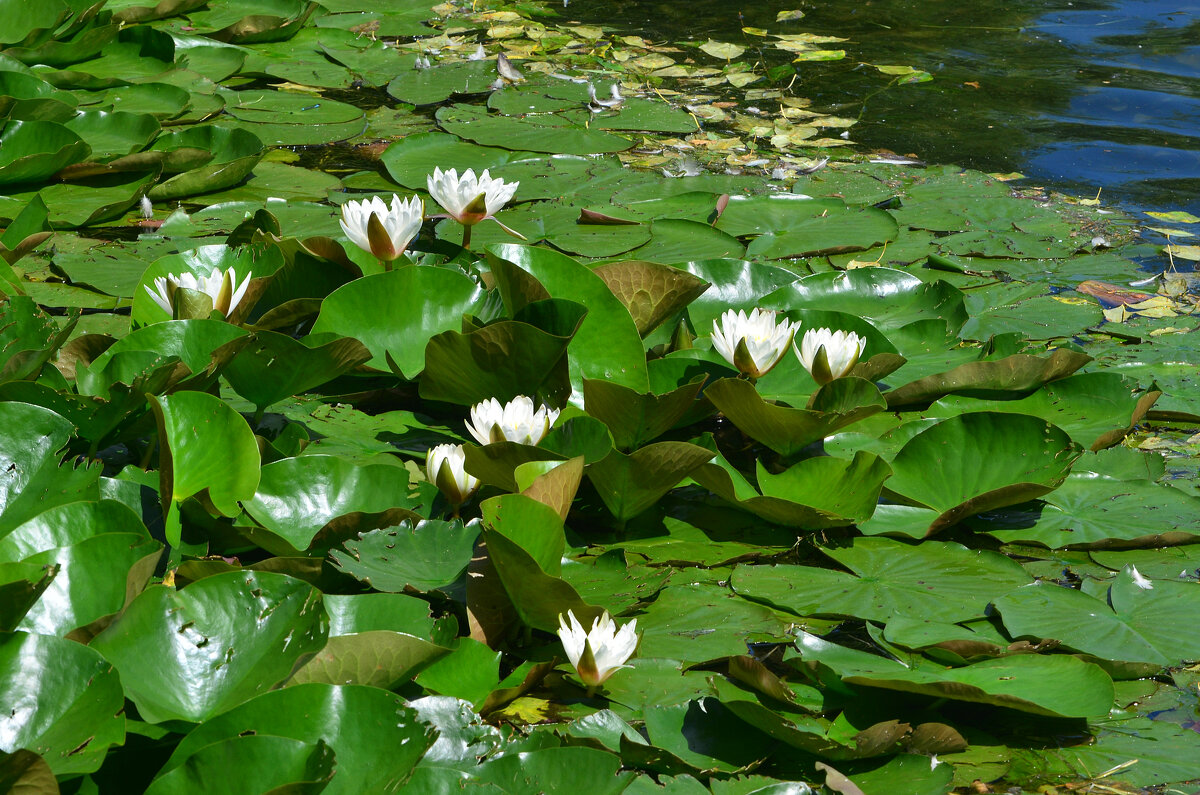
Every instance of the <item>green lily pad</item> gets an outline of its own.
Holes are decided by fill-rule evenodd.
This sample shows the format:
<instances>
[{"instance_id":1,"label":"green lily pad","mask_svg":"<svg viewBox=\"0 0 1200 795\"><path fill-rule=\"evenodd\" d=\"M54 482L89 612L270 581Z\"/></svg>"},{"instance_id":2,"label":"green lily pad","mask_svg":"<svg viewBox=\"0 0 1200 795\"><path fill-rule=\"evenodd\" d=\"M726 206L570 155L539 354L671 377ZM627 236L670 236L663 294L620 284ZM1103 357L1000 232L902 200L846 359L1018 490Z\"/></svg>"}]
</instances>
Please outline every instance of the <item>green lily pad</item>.
<instances>
[{"instance_id":1,"label":"green lily pad","mask_svg":"<svg viewBox=\"0 0 1200 795\"><path fill-rule=\"evenodd\" d=\"M747 256L768 259L778 259L866 250L896 239L899 232L896 220L886 211L874 208L830 207L804 207L802 201L789 201L787 205L810 210L811 215L786 224L780 232L768 232L757 237L747 246ZM835 200L819 200L823 205ZM753 222L746 219L743 228Z\"/></svg>"},{"instance_id":2,"label":"green lily pad","mask_svg":"<svg viewBox=\"0 0 1200 795\"><path fill-rule=\"evenodd\" d=\"M609 289L602 279L583 265L557 252L526 246L505 245L489 247L488 257L502 259L532 275L552 297L574 301L586 307L588 312L574 337L568 353L572 383L582 392L582 378L604 379L640 391L648 391L648 378L641 338L629 312Z\"/></svg>"},{"instance_id":3,"label":"green lily pad","mask_svg":"<svg viewBox=\"0 0 1200 795\"><path fill-rule=\"evenodd\" d=\"M287 737L309 743L325 740L337 756L337 774L324 793L353 793L365 789L382 790L402 782L434 740L433 732L398 696L370 687L305 684L267 692L201 724L180 742L159 775L165 774L181 764L195 752L213 743L252 732L258 735Z\"/></svg>"},{"instance_id":4,"label":"green lily pad","mask_svg":"<svg viewBox=\"0 0 1200 795\"><path fill-rule=\"evenodd\" d=\"M247 130L210 125L193 127L181 131L160 136L151 147L153 151L174 152L197 150L209 154L203 162L163 181L150 190L147 195L153 201L162 202L202 193L214 192L236 185L249 175L265 154L263 141Z\"/></svg>"},{"instance_id":5,"label":"green lily pad","mask_svg":"<svg viewBox=\"0 0 1200 795\"><path fill-rule=\"evenodd\" d=\"M145 586L153 572L154 559L141 577L133 570L139 561L162 550L159 543L139 534L122 532L97 535L67 547L44 551L24 559L26 563L59 566L58 574L33 607L26 614L18 628L47 635L64 635L104 616L116 613L125 605L127 587Z\"/></svg>"},{"instance_id":6,"label":"green lily pad","mask_svg":"<svg viewBox=\"0 0 1200 795\"><path fill-rule=\"evenodd\" d=\"M978 400L957 396L941 398L925 412L926 416L950 416L968 411L1008 412L1042 417L1066 431L1078 444L1093 451L1107 448L1119 443L1144 417L1159 395L1158 391L1142 391L1129 379L1112 372L1080 373L1048 384L1028 397L1017 400Z\"/></svg>"},{"instance_id":7,"label":"green lily pad","mask_svg":"<svg viewBox=\"0 0 1200 795\"><path fill-rule=\"evenodd\" d=\"M154 398L151 403L157 419L162 449L160 467L160 491L164 503L178 503L202 491L219 511L228 516L235 516L240 510L237 502L253 498L260 479L258 447L253 434L245 419L219 398L200 392L183 391L170 396Z\"/></svg>"},{"instance_id":8,"label":"green lily pad","mask_svg":"<svg viewBox=\"0 0 1200 795\"><path fill-rule=\"evenodd\" d=\"M128 155L145 148L161 129L158 121L152 115L121 112L85 111L66 122L64 126L76 133L90 147L92 158L104 159Z\"/></svg>"},{"instance_id":9,"label":"green lily pad","mask_svg":"<svg viewBox=\"0 0 1200 795\"><path fill-rule=\"evenodd\" d=\"M0 185L40 182L67 166L84 160L90 152L90 148L79 135L59 123L45 121L9 121L0 133Z\"/></svg>"},{"instance_id":10,"label":"green lily pad","mask_svg":"<svg viewBox=\"0 0 1200 795\"><path fill-rule=\"evenodd\" d=\"M63 464L61 457L74 428L68 420L48 409L22 403L0 402L0 425L8 429L0 438L0 469L23 473L21 478L5 478L0 485L0 535L4 535L50 508L80 500L99 499L98 480L102 469L94 464L86 465Z\"/></svg>"},{"instance_id":11,"label":"green lily pad","mask_svg":"<svg viewBox=\"0 0 1200 795\"><path fill-rule=\"evenodd\" d=\"M1061 347L1045 358L1024 354L1016 354L998 360L970 362L947 372L920 378L888 392L886 396L889 406L894 408L921 405L948 394L963 393L977 397L989 397L1006 394L1028 392L1050 382L1067 377L1089 362L1091 357Z\"/></svg>"},{"instance_id":12,"label":"green lily pad","mask_svg":"<svg viewBox=\"0 0 1200 795\"><path fill-rule=\"evenodd\" d=\"M771 475L759 465L757 475L762 494L721 456L692 473L693 480L738 507L775 524L812 529L845 526L868 519L875 510L882 483L891 474L888 465L876 456L860 451L850 460L827 457L818 457L800 461L778 475Z\"/></svg>"},{"instance_id":13,"label":"green lily pad","mask_svg":"<svg viewBox=\"0 0 1200 795\"><path fill-rule=\"evenodd\" d=\"M1192 583L1167 580L1154 580L1150 589L1139 587L1128 572L1122 572L1107 590L1107 598L1097 598L1076 590L1043 583L1029 585L1011 592L994 602L1013 638L1051 638L1074 650L1105 660L1147 663L1167 667L1200 658L1200 645L1191 633L1179 633L1175 624L1177 617L1192 612L1200 592Z\"/></svg>"},{"instance_id":14,"label":"green lily pad","mask_svg":"<svg viewBox=\"0 0 1200 795\"><path fill-rule=\"evenodd\" d=\"M917 321L934 318L942 319L952 333L962 327L968 316L962 293L943 281L924 282L903 271L876 267L846 271L814 274L779 289L764 298L758 306L786 311L801 308L839 311L863 317L885 333Z\"/></svg>"},{"instance_id":15,"label":"green lily pad","mask_svg":"<svg viewBox=\"0 0 1200 795\"><path fill-rule=\"evenodd\" d=\"M947 668L929 662L913 669L898 661L836 645L804 632L797 639L798 656L792 658L793 664L812 665L829 669L847 683L977 703L999 705L1034 714L1057 717L1098 717L1107 715L1113 699L1112 680L1097 666L1066 655L1022 655L983 661L959 668Z\"/></svg>"},{"instance_id":16,"label":"green lily pad","mask_svg":"<svg viewBox=\"0 0 1200 795\"><path fill-rule=\"evenodd\" d=\"M311 744L283 737L264 735L249 735L219 741L199 750L170 771L156 779L145 792L149 795L177 795L199 791L211 791L226 784L231 770L239 771L239 786L258 788L250 791L269 791L278 790L316 793L325 789L335 774L335 753L322 741Z\"/></svg>"},{"instance_id":17,"label":"green lily pad","mask_svg":"<svg viewBox=\"0 0 1200 795\"><path fill-rule=\"evenodd\" d=\"M249 400L262 410L279 401L315 388L370 360L371 352L359 341L345 338L329 341L322 345L307 344L282 334L263 330L255 332L253 339L226 367L224 374L236 392Z\"/></svg>"},{"instance_id":18,"label":"green lily pad","mask_svg":"<svg viewBox=\"0 0 1200 795\"><path fill-rule=\"evenodd\" d=\"M124 701L121 680L112 664L95 650L75 642L52 636L16 632L0 634L0 690L8 694L8 707L0 725L4 731L0 751L11 753L23 748L42 755L56 776L87 773L98 770L111 746L124 744L126 723L122 708Z\"/></svg>"},{"instance_id":19,"label":"green lily pad","mask_svg":"<svg viewBox=\"0 0 1200 795\"><path fill-rule=\"evenodd\" d=\"M246 512L270 531L298 550L306 550L323 528L336 519L353 513L378 514L393 508L415 509L420 505L411 493L409 471L403 468L384 464L361 465L329 455L308 455L277 461L262 467L259 484L253 498L244 502Z\"/></svg>"},{"instance_id":20,"label":"green lily pad","mask_svg":"<svg viewBox=\"0 0 1200 795\"><path fill-rule=\"evenodd\" d=\"M697 380L661 395L639 393L626 387L606 381L585 379L583 383L584 403L589 414L605 423L612 435L614 446L625 451L635 449L668 431L690 410L699 395L703 381Z\"/></svg>"},{"instance_id":21,"label":"green lily pad","mask_svg":"<svg viewBox=\"0 0 1200 795\"><path fill-rule=\"evenodd\" d=\"M705 390L705 396L743 432L784 456L794 455L809 445L884 408L884 400L875 386L862 378L845 377L833 380L817 391L812 401L813 409L797 409L770 403L764 400L747 380L725 378L715 382Z\"/></svg>"},{"instance_id":22,"label":"green lily pad","mask_svg":"<svg viewBox=\"0 0 1200 795\"><path fill-rule=\"evenodd\" d=\"M406 378L412 378L426 368L425 347L432 337L461 326L463 314L474 311L482 293L470 279L449 269L420 266L408 266L353 281L330 294L323 302L313 333L328 332L360 340L373 355L368 365L387 371L389 356ZM379 319L386 316L389 322L380 324Z\"/></svg>"},{"instance_id":23,"label":"green lily pad","mask_svg":"<svg viewBox=\"0 0 1200 795\"><path fill-rule=\"evenodd\" d=\"M743 596L803 616L852 617L884 622L899 616L919 615L928 619L952 623L985 616L988 604L1001 595L1030 582L1030 576L1015 562L995 552L969 550L959 544L927 541L916 546L882 538L858 538L851 547L822 551L854 574L818 567L782 565L770 566L738 566L731 579L734 591Z\"/></svg>"},{"instance_id":24,"label":"green lily pad","mask_svg":"<svg viewBox=\"0 0 1200 795\"><path fill-rule=\"evenodd\" d=\"M400 592L410 587L420 591L427 591L451 585L461 577L471 559L475 540L481 531L478 523L447 522L434 520L423 520L410 527L403 526L374 530L344 543L345 551L333 550L330 554L335 567L381 591Z\"/></svg>"},{"instance_id":25,"label":"green lily pad","mask_svg":"<svg viewBox=\"0 0 1200 795\"><path fill-rule=\"evenodd\" d=\"M604 459L589 466L586 472L605 504L618 520L624 522L647 510L664 495L697 468L712 458L712 451L686 442L659 442L642 447L627 455L613 449Z\"/></svg>"},{"instance_id":26,"label":"green lily pad","mask_svg":"<svg viewBox=\"0 0 1200 795\"><path fill-rule=\"evenodd\" d=\"M519 545L502 534L484 530L483 537L489 558L502 584L519 616L529 626L549 632L557 632L560 616L571 610L587 627L602 614L603 610L584 601L570 584L560 578L547 574L532 556Z\"/></svg>"},{"instance_id":27,"label":"green lily pad","mask_svg":"<svg viewBox=\"0 0 1200 795\"><path fill-rule=\"evenodd\" d=\"M166 586L152 586L140 594L113 624L91 642L121 672L127 695L136 703L142 717L151 722L174 720L201 722L271 688L289 676L297 663L324 646L329 622L320 603L320 592L306 583L281 574L235 571L204 578L179 592ZM146 643L152 643L158 654L146 655Z\"/></svg>"},{"instance_id":28,"label":"green lily pad","mask_svg":"<svg viewBox=\"0 0 1200 795\"><path fill-rule=\"evenodd\" d=\"M885 487L890 492L941 513L926 531L931 535L969 516L1048 494L1063 482L1081 451L1065 432L1041 419L1024 415L976 412L944 420L922 431L908 441L892 461L893 475Z\"/></svg>"},{"instance_id":29,"label":"green lily pad","mask_svg":"<svg viewBox=\"0 0 1200 795\"><path fill-rule=\"evenodd\" d=\"M490 115L486 109L468 105L457 104L440 108L436 115L439 126L450 133L485 146L495 146L524 151L584 155L623 151L633 146L632 140L599 130L591 129L554 114L544 114L521 117L503 117Z\"/></svg>"},{"instance_id":30,"label":"green lily pad","mask_svg":"<svg viewBox=\"0 0 1200 795\"><path fill-rule=\"evenodd\" d=\"M419 105L440 103L455 95L478 94L489 92L492 84L497 78L495 63L488 61L437 64L427 69L417 69L410 67L400 73L386 85L388 94L401 101Z\"/></svg>"}]
</instances>

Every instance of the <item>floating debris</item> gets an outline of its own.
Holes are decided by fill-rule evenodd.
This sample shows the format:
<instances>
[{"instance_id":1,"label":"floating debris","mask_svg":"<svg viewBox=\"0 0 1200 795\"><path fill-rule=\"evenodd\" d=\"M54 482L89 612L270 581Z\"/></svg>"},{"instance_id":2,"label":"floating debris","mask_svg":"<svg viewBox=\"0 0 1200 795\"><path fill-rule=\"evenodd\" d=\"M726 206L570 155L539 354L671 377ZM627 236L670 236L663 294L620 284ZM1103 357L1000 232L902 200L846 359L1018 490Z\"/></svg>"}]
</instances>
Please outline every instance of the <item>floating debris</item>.
<instances>
[{"instance_id":1,"label":"floating debris","mask_svg":"<svg viewBox=\"0 0 1200 795\"><path fill-rule=\"evenodd\" d=\"M504 53L497 54L497 70L500 76L506 81L514 83L523 81L524 77L516 67L511 62Z\"/></svg>"}]
</instances>

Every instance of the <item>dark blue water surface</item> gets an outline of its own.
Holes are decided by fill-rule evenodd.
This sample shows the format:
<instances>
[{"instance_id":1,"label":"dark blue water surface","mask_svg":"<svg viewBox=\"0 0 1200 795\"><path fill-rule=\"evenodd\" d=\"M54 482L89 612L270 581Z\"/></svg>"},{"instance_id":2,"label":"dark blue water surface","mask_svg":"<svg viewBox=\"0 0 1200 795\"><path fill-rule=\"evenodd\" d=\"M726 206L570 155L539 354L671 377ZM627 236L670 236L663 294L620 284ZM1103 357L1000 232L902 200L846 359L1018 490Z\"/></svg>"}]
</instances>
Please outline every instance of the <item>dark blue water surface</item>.
<instances>
[{"instance_id":1,"label":"dark blue water surface","mask_svg":"<svg viewBox=\"0 0 1200 795\"><path fill-rule=\"evenodd\" d=\"M573 0L569 14L662 40L717 39L760 47L762 40L743 35L742 25L766 28L773 33L810 32L849 37L845 62L802 65L793 91L842 116L862 116L851 136L860 144L991 171L1020 171L1033 182L1082 196L1103 189L1102 199L1131 208L1189 211L1200 216L1200 0L1055 0L1044 2L1004 2L996 0L868 0L861 2L770 0L751 6L712 0L667 3L626 0ZM865 63L910 65L934 74L933 82L878 91L884 80ZM788 54L767 46L757 55L769 65L787 62ZM799 22L775 23L777 11L798 8L806 14Z\"/></svg>"}]
</instances>

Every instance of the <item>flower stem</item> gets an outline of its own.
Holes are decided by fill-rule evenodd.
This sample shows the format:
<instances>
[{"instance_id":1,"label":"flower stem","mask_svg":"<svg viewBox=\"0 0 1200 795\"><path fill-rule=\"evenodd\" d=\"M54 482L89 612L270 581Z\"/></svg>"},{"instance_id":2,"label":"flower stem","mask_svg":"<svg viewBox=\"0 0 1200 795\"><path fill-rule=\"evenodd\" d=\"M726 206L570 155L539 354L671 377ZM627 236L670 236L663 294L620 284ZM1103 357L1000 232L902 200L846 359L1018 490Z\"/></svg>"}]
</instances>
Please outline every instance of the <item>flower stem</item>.
<instances>
[{"instance_id":1,"label":"flower stem","mask_svg":"<svg viewBox=\"0 0 1200 795\"><path fill-rule=\"evenodd\" d=\"M473 225L464 225L464 230L462 244L462 248L469 249Z\"/></svg>"},{"instance_id":2,"label":"flower stem","mask_svg":"<svg viewBox=\"0 0 1200 795\"><path fill-rule=\"evenodd\" d=\"M177 569L181 562L181 554L182 530L179 504L173 500L169 505L165 518L164 532L168 547L169 558L167 567L168 571Z\"/></svg>"}]
</instances>

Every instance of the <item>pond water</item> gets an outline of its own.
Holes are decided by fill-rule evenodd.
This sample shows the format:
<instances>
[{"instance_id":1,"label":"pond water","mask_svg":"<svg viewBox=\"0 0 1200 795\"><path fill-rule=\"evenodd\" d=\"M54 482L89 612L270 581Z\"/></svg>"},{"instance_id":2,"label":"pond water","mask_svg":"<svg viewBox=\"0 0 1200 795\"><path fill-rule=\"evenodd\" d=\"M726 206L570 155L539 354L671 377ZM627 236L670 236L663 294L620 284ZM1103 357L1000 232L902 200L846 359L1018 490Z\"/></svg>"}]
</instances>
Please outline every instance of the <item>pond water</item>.
<instances>
[{"instance_id":1,"label":"pond water","mask_svg":"<svg viewBox=\"0 0 1200 795\"><path fill-rule=\"evenodd\" d=\"M756 47L769 66L784 62L789 55L741 32L742 25L766 28L773 33L808 32L848 37L845 61L802 64L794 91L843 116L862 116L851 135L859 144L990 171L1019 171L1035 182L1081 196L1102 189L1105 201L1139 209L1185 209L1200 215L1200 3L1195 0L1087 0L1043 2L988 0L954 3L883 0L853 3L774 0L742 7L719 0L698 0L684 4L622 0L576 0L568 13L585 21L627 28L658 39L716 39ZM932 82L880 90L881 77L864 63L911 65L935 75ZM803 9L803 20L775 23L778 10Z\"/></svg>"}]
</instances>

